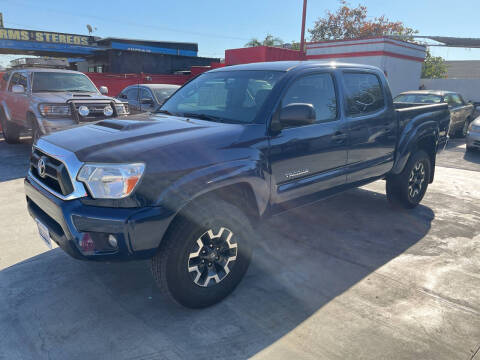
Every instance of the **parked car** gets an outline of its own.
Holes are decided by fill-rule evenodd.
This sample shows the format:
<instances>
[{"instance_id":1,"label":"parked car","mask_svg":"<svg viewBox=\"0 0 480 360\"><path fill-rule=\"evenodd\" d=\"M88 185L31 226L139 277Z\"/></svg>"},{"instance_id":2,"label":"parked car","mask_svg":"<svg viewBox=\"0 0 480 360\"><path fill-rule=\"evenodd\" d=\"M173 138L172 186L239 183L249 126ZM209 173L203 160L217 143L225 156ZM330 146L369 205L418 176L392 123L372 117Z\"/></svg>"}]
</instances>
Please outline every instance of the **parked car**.
<instances>
[{"instance_id":1,"label":"parked car","mask_svg":"<svg viewBox=\"0 0 480 360\"><path fill-rule=\"evenodd\" d=\"M355 187L380 179L386 179L387 199L406 208L413 208L419 204L434 176L436 152L446 140L450 114L445 103L395 109L385 76L379 68L369 66L308 61L257 63L227 67L206 72L180 88L148 121L106 120L43 137L34 146L25 188L29 212L36 221L41 236L49 245L52 240L74 258L105 261L151 258L153 276L166 295L188 307L204 307L216 303L233 291L247 271L255 241L259 241L255 226L270 215ZM67 171L51 173L58 166Z\"/></svg>"},{"instance_id":2,"label":"parked car","mask_svg":"<svg viewBox=\"0 0 480 360\"><path fill-rule=\"evenodd\" d=\"M415 103L423 105L426 104L447 103L451 114L451 123L449 131L449 135L454 136L465 137L470 123L474 118L475 106L469 102L465 102L461 95L457 93L448 91L428 90L420 90L418 91L409 91L400 94L394 98L394 102L398 104L405 103Z\"/></svg>"},{"instance_id":3,"label":"parked car","mask_svg":"<svg viewBox=\"0 0 480 360\"><path fill-rule=\"evenodd\" d=\"M42 135L74 126L81 123L95 121L111 117L128 114L128 106L120 101L105 95L109 90L105 87L101 87L99 91L89 78L83 73L69 70L45 68L26 68L6 72L3 76L2 86L0 90L0 121L5 141L9 143L17 143L22 131L31 131L34 141Z\"/></svg>"},{"instance_id":4,"label":"parked car","mask_svg":"<svg viewBox=\"0 0 480 360\"><path fill-rule=\"evenodd\" d=\"M180 86L179 85L165 84L140 84L138 85L132 85L127 87L119 94L117 98L123 101L127 101L131 112L133 113L146 112L152 112L165 102Z\"/></svg>"},{"instance_id":5,"label":"parked car","mask_svg":"<svg viewBox=\"0 0 480 360\"><path fill-rule=\"evenodd\" d=\"M476 150L480 150L480 117L477 117L470 125L469 127L467 136L466 141L466 147L467 151Z\"/></svg>"}]
</instances>

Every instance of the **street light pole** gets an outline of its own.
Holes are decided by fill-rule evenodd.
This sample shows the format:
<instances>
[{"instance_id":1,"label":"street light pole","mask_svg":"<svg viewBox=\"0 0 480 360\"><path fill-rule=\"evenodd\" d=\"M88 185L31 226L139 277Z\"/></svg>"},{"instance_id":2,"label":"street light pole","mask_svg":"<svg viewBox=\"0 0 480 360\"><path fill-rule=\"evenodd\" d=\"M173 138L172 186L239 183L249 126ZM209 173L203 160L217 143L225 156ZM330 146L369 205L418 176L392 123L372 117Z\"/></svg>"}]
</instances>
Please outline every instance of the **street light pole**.
<instances>
[{"instance_id":1,"label":"street light pole","mask_svg":"<svg viewBox=\"0 0 480 360\"><path fill-rule=\"evenodd\" d=\"M305 51L305 30L306 14L307 0L303 0L303 7L302 22L301 37L300 46L300 50L303 54Z\"/></svg>"}]
</instances>

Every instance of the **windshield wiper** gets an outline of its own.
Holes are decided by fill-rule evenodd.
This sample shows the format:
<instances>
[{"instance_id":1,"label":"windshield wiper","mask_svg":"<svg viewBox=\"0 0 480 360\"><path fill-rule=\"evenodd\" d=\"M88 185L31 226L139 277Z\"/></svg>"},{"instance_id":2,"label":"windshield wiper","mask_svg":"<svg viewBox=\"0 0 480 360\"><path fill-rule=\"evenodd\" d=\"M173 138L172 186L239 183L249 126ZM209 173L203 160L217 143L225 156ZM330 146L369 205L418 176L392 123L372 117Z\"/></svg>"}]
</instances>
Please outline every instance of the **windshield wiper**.
<instances>
[{"instance_id":1,"label":"windshield wiper","mask_svg":"<svg viewBox=\"0 0 480 360\"><path fill-rule=\"evenodd\" d=\"M156 113L160 113L173 116L177 116L176 115L166 110L159 109L153 112Z\"/></svg>"},{"instance_id":2,"label":"windshield wiper","mask_svg":"<svg viewBox=\"0 0 480 360\"><path fill-rule=\"evenodd\" d=\"M201 120L206 120L218 122L225 122L225 119L222 118L217 116L204 114L192 113L183 113L182 116L183 117L200 119Z\"/></svg>"},{"instance_id":3,"label":"windshield wiper","mask_svg":"<svg viewBox=\"0 0 480 360\"><path fill-rule=\"evenodd\" d=\"M47 92L65 92L65 90L54 90L46 89L43 89L39 90L33 90L34 93Z\"/></svg>"}]
</instances>

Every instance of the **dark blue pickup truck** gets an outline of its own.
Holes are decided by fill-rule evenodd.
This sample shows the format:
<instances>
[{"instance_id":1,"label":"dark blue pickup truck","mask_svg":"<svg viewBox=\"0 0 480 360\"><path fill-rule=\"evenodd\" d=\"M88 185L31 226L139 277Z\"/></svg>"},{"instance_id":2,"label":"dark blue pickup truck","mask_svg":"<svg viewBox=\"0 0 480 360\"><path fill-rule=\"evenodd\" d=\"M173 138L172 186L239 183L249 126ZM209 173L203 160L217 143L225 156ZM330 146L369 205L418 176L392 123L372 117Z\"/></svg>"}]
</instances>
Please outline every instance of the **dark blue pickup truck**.
<instances>
[{"instance_id":1,"label":"dark blue pickup truck","mask_svg":"<svg viewBox=\"0 0 480 360\"><path fill-rule=\"evenodd\" d=\"M259 221L270 215L320 199L325 196L385 178L388 200L411 209L420 202L434 177L436 153L446 143L450 118L447 104L441 104L395 108L384 74L378 68L350 64L311 62L272 62L225 67L204 73L177 90L156 114L150 115L143 120L106 120L41 137L33 147L29 172L24 182L29 212L36 221L41 237L49 244L53 241L75 258L93 260L120 260L152 258L152 272L157 283L171 298L188 307L204 307L218 302L233 290L246 272L257 237L255 229Z\"/></svg>"}]
</instances>

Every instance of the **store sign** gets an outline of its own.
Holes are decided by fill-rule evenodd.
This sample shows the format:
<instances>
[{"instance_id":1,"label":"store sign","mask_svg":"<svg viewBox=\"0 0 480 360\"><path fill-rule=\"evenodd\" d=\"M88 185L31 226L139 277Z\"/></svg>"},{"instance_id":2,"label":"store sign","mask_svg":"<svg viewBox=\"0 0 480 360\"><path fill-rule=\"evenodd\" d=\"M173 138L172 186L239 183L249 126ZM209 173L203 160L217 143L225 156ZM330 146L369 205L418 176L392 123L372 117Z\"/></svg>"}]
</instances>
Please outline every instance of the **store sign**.
<instances>
[{"instance_id":1,"label":"store sign","mask_svg":"<svg viewBox=\"0 0 480 360\"><path fill-rule=\"evenodd\" d=\"M38 31L31 30L15 29L0 28L0 40L9 40L30 41L42 43L55 43L62 44L79 45L88 46L93 39L92 37L80 35L72 34L58 33Z\"/></svg>"}]
</instances>

